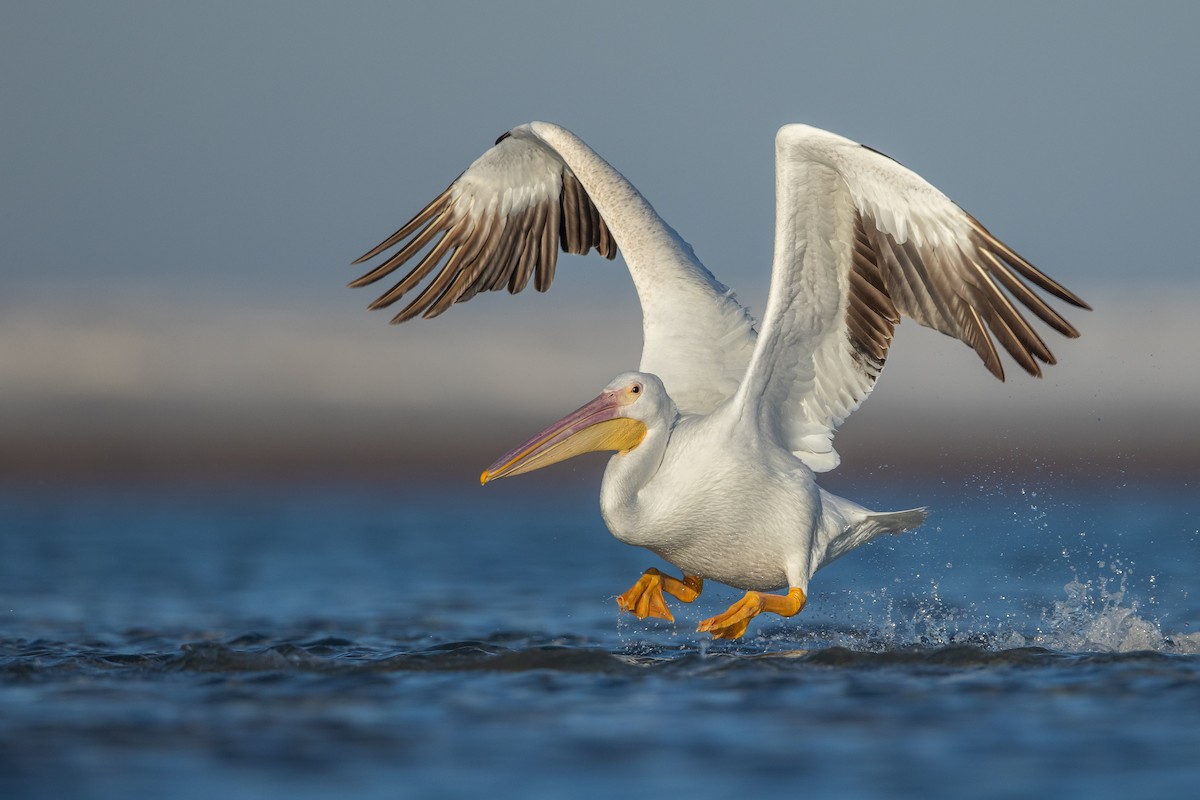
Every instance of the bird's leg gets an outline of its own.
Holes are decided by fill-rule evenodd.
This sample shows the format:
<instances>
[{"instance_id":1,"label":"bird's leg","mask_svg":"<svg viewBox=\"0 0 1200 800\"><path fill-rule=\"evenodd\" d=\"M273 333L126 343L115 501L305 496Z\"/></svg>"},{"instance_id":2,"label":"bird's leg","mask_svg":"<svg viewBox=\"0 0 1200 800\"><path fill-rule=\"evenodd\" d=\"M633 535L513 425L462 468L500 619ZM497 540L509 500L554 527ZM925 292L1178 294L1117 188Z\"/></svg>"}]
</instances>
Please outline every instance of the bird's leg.
<instances>
[{"instance_id":1,"label":"bird's leg","mask_svg":"<svg viewBox=\"0 0 1200 800\"><path fill-rule=\"evenodd\" d=\"M664 574L654 567L646 570L636 583L624 593L617 596L617 602L621 610L633 613L641 620L649 616L674 622L674 618L666 605L662 594L664 590L682 602L690 603L701 593L704 579L698 576L685 574L682 580Z\"/></svg>"},{"instance_id":2,"label":"bird's leg","mask_svg":"<svg viewBox=\"0 0 1200 800\"><path fill-rule=\"evenodd\" d=\"M711 633L715 639L736 639L744 634L751 619L764 611L787 617L793 616L803 609L806 603L806 595L800 587L791 587L785 596L748 591L744 596L723 613L703 621L698 625L698 631Z\"/></svg>"}]
</instances>

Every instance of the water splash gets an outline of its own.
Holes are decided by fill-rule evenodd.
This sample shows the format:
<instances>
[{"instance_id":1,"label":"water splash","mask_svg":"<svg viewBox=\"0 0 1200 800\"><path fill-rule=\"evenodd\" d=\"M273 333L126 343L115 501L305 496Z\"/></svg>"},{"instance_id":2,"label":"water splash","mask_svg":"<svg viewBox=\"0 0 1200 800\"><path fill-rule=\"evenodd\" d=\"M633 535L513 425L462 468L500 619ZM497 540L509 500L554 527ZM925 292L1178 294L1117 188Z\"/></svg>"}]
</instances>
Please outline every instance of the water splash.
<instances>
[{"instance_id":1,"label":"water splash","mask_svg":"<svg viewBox=\"0 0 1200 800\"><path fill-rule=\"evenodd\" d=\"M810 646L839 646L857 650L883 651L930 647L937 648L970 645L996 651L1034 647L1069 653L1122 653L1149 651L1170 654L1200 654L1200 633L1171 632L1151 610L1156 604L1153 595L1141 602L1135 595L1132 567L1119 559L1096 562L1101 571L1093 580L1081 579L1076 571L1063 587L1064 596L1047 607L1044 603L1007 608L997 603L956 605L942 597L938 579L931 579L926 590L903 595L883 589L839 598L828 604L849 609L847 616L809 631L814 640ZM1138 591L1155 590L1160 582L1154 577L1146 583L1137 583Z\"/></svg>"},{"instance_id":2,"label":"water splash","mask_svg":"<svg viewBox=\"0 0 1200 800\"><path fill-rule=\"evenodd\" d=\"M1032 638L1031 643L1052 649L1076 652L1129 652L1145 650L1182 654L1200 654L1200 633L1174 634L1164 632L1159 622L1142 616L1137 600L1127 599L1127 583L1132 570L1121 562L1115 562L1108 567L1117 580L1114 588L1112 576L1102 575L1094 580L1082 581L1076 576L1063 587L1067 598L1055 602L1053 607L1044 614L1044 627Z\"/></svg>"}]
</instances>

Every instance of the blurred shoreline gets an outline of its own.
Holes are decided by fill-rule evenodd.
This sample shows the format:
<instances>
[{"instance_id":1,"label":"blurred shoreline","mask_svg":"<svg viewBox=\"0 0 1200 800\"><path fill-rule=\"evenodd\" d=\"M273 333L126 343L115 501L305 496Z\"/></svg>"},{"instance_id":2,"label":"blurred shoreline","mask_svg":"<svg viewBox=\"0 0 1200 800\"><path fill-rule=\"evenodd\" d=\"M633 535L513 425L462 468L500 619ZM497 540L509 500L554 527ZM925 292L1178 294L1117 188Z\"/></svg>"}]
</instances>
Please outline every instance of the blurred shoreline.
<instances>
[{"instance_id":1,"label":"blurred shoreline","mask_svg":"<svg viewBox=\"0 0 1200 800\"><path fill-rule=\"evenodd\" d=\"M566 286L555 303L541 296L504 297L394 329L356 306L251 308L206 303L179 310L163 299L98 299L89 307L16 306L0 314L0 479L8 483L59 479L104 481L129 478L382 479L473 481L495 457L592 397L610 377L637 364L641 333L637 300L628 294L584 307ZM1192 405L1200 392L1200 373L1189 369L1196 286L1169 293L1164 287L1101 285L1079 288L1098 310L1074 315L1082 339L1046 338L1060 362L1034 380L1008 362L1008 379L1001 384L986 373L968 347L912 324L900 326L884 374L870 399L841 426L836 441L843 465L828 478L858 475L955 475L1000 465L1009 471L1046 467L1101 481L1124 474L1187 482L1200 474L1200 432ZM541 473L547 481L570 472L561 468ZM598 470L604 456L594 456L584 468Z\"/></svg>"},{"instance_id":2,"label":"blurred shoreline","mask_svg":"<svg viewBox=\"0 0 1200 800\"><path fill-rule=\"evenodd\" d=\"M88 416L64 413L20 431L0 428L0 481L11 484L47 481L97 482L154 479L283 481L305 479L360 482L419 481L472 484L491 460L550 421L502 413L486 418L475 416L468 425L432 416L380 412L346 415L342 409L284 410L268 419L249 412L224 416L208 410L153 412L124 409ZM1200 479L1200 448L1188 431L1194 422L1181 412L1158 412L1155 429L1124 441L1109 436L1108 431L1135 429L1134 413L1126 420L1061 419L1054 425L959 418L948 420L938 413L914 414L905 409L891 425L877 415L848 421L835 441L843 461L837 470L819 478L824 486L846 480L947 477L1001 471L1012 474L1048 470L1087 482L1106 482L1122 478L1188 482ZM599 453L539 473L538 481L575 480L579 472L598 476L608 456Z\"/></svg>"}]
</instances>

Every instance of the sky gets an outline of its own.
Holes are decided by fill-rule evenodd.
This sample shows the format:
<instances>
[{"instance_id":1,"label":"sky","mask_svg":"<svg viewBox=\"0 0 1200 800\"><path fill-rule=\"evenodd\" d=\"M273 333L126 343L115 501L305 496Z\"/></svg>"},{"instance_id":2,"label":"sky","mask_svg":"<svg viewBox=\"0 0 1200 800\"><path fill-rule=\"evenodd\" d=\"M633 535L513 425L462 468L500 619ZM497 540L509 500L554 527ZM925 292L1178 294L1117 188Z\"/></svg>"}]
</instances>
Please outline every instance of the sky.
<instances>
[{"instance_id":1,"label":"sky","mask_svg":"<svg viewBox=\"0 0 1200 800\"><path fill-rule=\"evenodd\" d=\"M1200 437L1189 424L1197 390L1194 308L1200 294L1191 232L1200 167L1197 155L1200 5L1062 3L500 3L10 3L0 25L0 431L0 475L161 469L270 470L302 463L331 470L444 468L473 476L499 452L595 395L613 374L637 366L641 331L636 299L620 261L564 257L550 294L484 295L436 320L389 326L383 312L365 312L373 291L344 288L358 273L349 263L417 211L508 128L535 118L569 126L625 174L754 312L765 307L773 231L773 135L781 124L798 121L833 130L888 153L930 180L1024 256L1090 302L1096 310L1069 314L1083 338L1047 340L1060 361L1040 382L1017 375L998 385L959 343L904 324L875 395L846 425L838 442L845 463L936 459L963 450L1044 459L1062 453L1155 466L1195 465Z\"/></svg>"}]
</instances>

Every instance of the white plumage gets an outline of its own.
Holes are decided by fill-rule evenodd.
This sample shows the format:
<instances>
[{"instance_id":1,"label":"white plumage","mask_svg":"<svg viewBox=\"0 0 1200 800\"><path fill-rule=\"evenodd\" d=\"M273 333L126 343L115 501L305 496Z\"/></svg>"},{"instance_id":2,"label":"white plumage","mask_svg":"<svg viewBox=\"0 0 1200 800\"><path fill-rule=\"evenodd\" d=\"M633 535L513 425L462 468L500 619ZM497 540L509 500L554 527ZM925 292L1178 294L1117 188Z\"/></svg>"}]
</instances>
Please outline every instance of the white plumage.
<instances>
[{"instance_id":1,"label":"white plumage","mask_svg":"<svg viewBox=\"0 0 1200 800\"><path fill-rule=\"evenodd\" d=\"M388 306L432 277L393 321L436 315L484 290L521 291L531 279L544 292L553 280L558 251L623 253L642 305L644 344L639 372L620 375L595 400L501 458L483 476L484 481L535 469L589 450L617 450L604 475L600 506L609 529L622 541L649 548L685 572L682 582L652 569L618 600L633 613L670 618L661 591L690 602L706 577L750 591L733 608L700 624L716 636L739 637L753 616L765 610L790 616L803 608L809 580L816 569L880 533L909 530L924 518L923 510L877 514L819 489L813 475L839 463L831 440L838 425L864 401L882 369L895 327L902 315L967 342L997 377L1004 377L996 342L1033 376L1055 359L1017 305L1067 337L1079 334L1027 284L1086 309L1081 300L1028 263L927 182L890 158L835 134L802 125L787 125L776 134L777 198L774 262L767 311L757 334L751 317L626 179L567 129L535 121L509 131L415 218L358 261L366 261L399 244L401 249L351 286L370 284L420 255L416 268L371 306ZM759 594L786 585L788 596Z\"/></svg>"}]
</instances>

